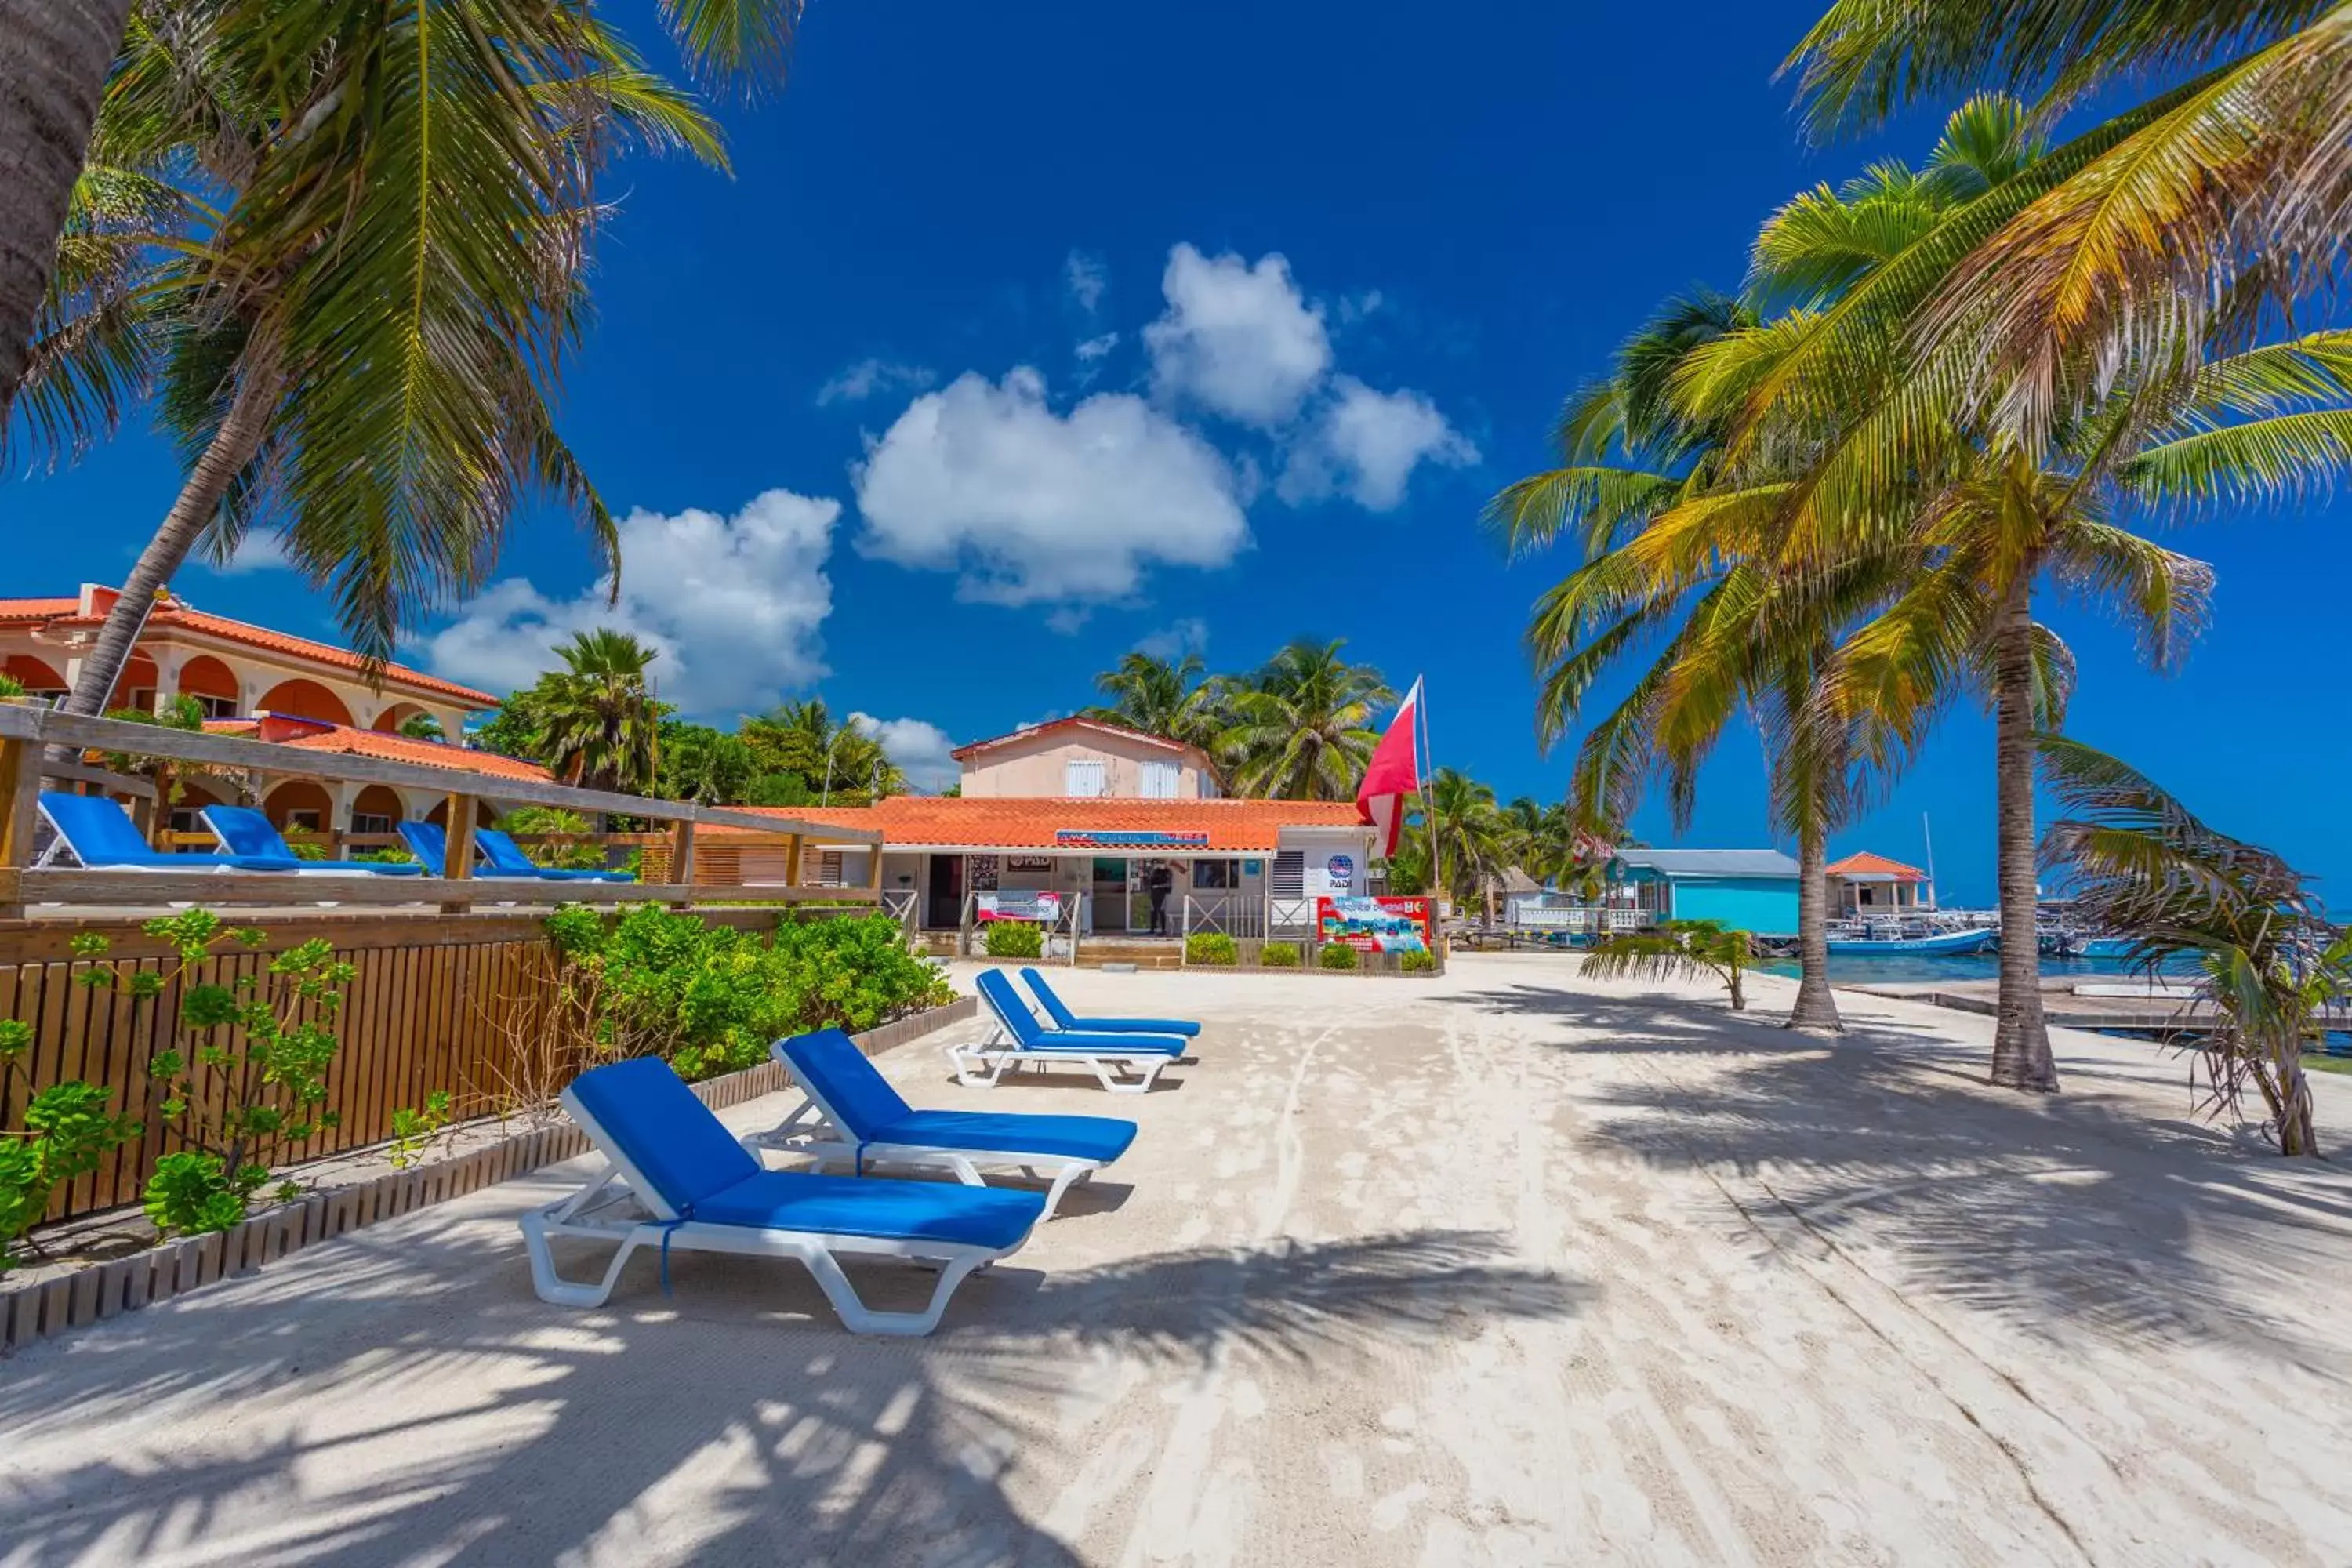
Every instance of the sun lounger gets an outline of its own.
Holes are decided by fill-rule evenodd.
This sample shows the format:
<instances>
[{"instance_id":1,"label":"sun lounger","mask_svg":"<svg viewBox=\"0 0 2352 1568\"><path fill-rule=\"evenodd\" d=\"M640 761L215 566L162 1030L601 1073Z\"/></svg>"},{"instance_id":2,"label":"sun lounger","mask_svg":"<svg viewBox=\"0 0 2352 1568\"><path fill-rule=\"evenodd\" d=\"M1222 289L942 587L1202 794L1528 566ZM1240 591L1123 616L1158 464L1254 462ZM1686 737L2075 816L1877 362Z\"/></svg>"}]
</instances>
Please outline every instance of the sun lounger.
<instances>
[{"instance_id":1,"label":"sun lounger","mask_svg":"<svg viewBox=\"0 0 2352 1568\"><path fill-rule=\"evenodd\" d=\"M829 1029L774 1043L771 1049L807 1099L776 1128L745 1138L745 1148L810 1155L820 1172L832 1167L864 1174L879 1166L943 1172L971 1186L982 1185L982 1168L1016 1167L1050 1182L1043 1215L1050 1219L1065 1192L1118 1159L1131 1144L1138 1128L1129 1121L1091 1117L914 1110L903 1100L844 1032Z\"/></svg>"},{"instance_id":2,"label":"sun lounger","mask_svg":"<svg viewBox=\"0 0 2352 1568\"><path fill-rule=\"evenodd\" d=\"M446 831L441 826L426 822L403 822L395 825L395 829L412 853L417 856L431 875L439 876L447 862L447 844ZM508 883L544 881L561 879L534 871L530 873L511 873L493 869L477 871L476 879Z\"/></svg>"},{"instance_id":3,"label":"sun lounger","mask_svg":"<svg viewBox=\"0 0 2352 1568\"><path fill-rule=\"evenodd\" d=\"M198 815L226 852L250 858L291 860L297 874L347 875L356 873L415 877L424 869L419 864L352 860L301 860L262 813L248 807L216 805L205 806Z\"/></svg>"},{"instance_id":4,"label":"sun lounger","mask_svg":"<svg viewBox=\"0 0 2352 1568\"><path fill-rule=\"evenodd\" d=\"M981 1043L947 1046L946 1052L961 1083L972 1087L992 1088L1005 1071L1020 1064L1069 1063L1089 1067L1108 1091L1137 1094L1150 1090L1160 1071L1185 1053L1189 1042L1175 1037L1043 1029L1001 973L992 969L980 973L977 984L982 1000L997 1025L996 1032Z\"/></svg>"},{"instance_id":5,"label":"sun lounger","mask_svg":"<svg viewBox=\"0 0 2352 1568\"><path fill-rule=\"evenodd\" d=\"M610 1164L573 1195L521 1217L537 1294L554 1304L594 1308L607 1300L630 1255L647 1245L667 1253L680 1248L793 1258L807 1268L847 1328L858 1333L927 1335L965 1275L1020 1248L1043 1214L1045 1201L1034 1192L764 1170L664 1061L645 1057L591 1069L562 1091L562 1104ZM840 1267L843 1257L898 1258L936 1265L940 1272L927 1308L919 1312L873 1310L863 1304ZM559 1237L612 1242L618 1249L597 1283L569 1282L557 1273L550 1244Z\"/></svg>"},{"instance_id":6,"label":"sun lounger","mask_svg":"<svg viewBox=\"0 0 2352 1568\"><path fill-rule=\"evenodd\" d=\"M1024 967L1018 973L1053 1022L1054 1029L1066 1031L1122 1034L1139 1033L1194 1037L1202 1028L1198 1022L1141 1018L1081 1018L1074 1016L1035 967Z\"/></svg>"},{"instance_id":7,"label":"sun lounger","mask_svg":"<svg viewBox=\"0 0 2352 1568\"><path fill-rule=\"evenodd\" d=\"M533 862L509 835L495 829L477 828L474 837L477 848L494 875L535 878L545 880L572 881L630 882L635 879L626 871L597 869L571 869L541 867Z\"/></svg>"},{"instance_id":8,"label":"sun lounger","mask_svg":"<svg viewBox=\"0 0 2352 1568\"><path fill-rule=\"evenodd\" d=\"M215 871L292 872L302 865L289 851L275 856L194 853L165 853L153 850L117 801L103 797L45 792L38 795L39 811L57 834L56 841L40 859L48 865L62 852L84 868L152 872Z\"/></svg>"}]
</instances>

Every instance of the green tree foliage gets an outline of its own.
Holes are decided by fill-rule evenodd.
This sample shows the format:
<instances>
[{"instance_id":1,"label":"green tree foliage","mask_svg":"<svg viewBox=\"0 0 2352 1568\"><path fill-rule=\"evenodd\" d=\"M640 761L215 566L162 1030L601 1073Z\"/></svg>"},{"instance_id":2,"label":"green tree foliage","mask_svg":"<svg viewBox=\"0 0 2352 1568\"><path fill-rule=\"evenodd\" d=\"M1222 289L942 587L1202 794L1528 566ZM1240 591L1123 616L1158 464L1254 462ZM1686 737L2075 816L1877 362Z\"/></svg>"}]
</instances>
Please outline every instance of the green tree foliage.
<instances>
[{"instance_id":1,"label":"green tree foliage","mask_svg":"<svg viewBox=\"0 0 2352 1568\"><path fill-rule=\"evenodd\" d=\"M79 1080L66 1080L32 1094L26 1058L35 1040L32 1027L19 1019L0 1019L0 1112L14 1096L24 1096L20 1127L11 1130L0 1114L0 1274L11 1268L17 1240L41 1220L58 1184L96 1171L108 1152L142 1135L143 1123L109 1110L110 1091Z\"/></svg>"},{"instance_id":2,"label":"green tree foliage","mask_svg":"<svg viewBox=\"0 0 2352 1568\"><path fill-rule=\"evenodd\" d=\"M2267 1110L2264 1130L2288 1156L2319 1153L2303 1051L2324 1043L2332 1013L2352 991L2352 935L2335 927L2304 876L2272 851L2219 832L2144 775L2107 754L2060 736L2044 735L2039 748L2043 776L2068 816L2053 824L2042 846L2042 867L2062 876L2080 914L2098 928L2129 937L2135 967L2152 974L2187 961L2219 1023L2193 1037L2215 1114L2239 1115L2250 1089Z\"/></svg>"},{"instance_id":3,"label":"green tree foliage","mask_svg":"<svg viewBox=\"0 0 2352 1568\"><path fill-rule=\"evenodd\" d=\"M1280 650L1259 670L1232 681L1226 699L1227 722L1218 733L1214 752L1226 759L1234 789L1252 797L1334 801L1352 799L1380 733L1374 725L1396 695L1371 667L1349 664L1340 655L1345 641L1297 641Z\"/></svg>"},{"instance_id":4,"label":"green tree foliage","mask_svg":"<svg viewBox=\"0 0 2352 1568\"><path fill-rule=\"evenodd\" d=\"M1622 933L1606 937L1584 951L1583 973L1592 978L1671 980L1712 976L1725 984L1734 1012L1746 1009L1744 977L1753 963L1752 933L1729 928L1716 921L1669 921L1648 931Z\"/></svg>"},{"instance_id":5,"label":"green tree foliage","mask_svg":"<svg viewBox=\"0 0 2352 1568\"><path fill-rule=\"evenodd\" d=\"M587 788L644 795L657 775L658 725L663 710L654 697L647 672L659 652L626 633L599 628L576 634L555 649L566 668L543 677L534 689L530 708L538 724L540 759L565 782Z\"/></svg>"}]
</instances>

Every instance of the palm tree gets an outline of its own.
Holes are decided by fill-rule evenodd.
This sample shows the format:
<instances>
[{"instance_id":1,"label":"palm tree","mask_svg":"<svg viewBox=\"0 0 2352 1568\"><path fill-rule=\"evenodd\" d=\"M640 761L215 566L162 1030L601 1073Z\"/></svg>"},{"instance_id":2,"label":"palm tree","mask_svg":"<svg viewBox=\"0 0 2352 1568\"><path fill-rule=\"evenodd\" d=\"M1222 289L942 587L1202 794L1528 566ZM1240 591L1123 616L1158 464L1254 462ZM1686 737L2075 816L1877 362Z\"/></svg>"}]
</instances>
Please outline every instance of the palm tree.
<instances>
[{"instance_id":1,"label":"palm tree","mask_svg":"<svg viewBox=\"0 0 2352 1568\"><path fill-rule=\"evenodd\" d=\"M1416 848L1430 858L1432 882L1463 905L1483 896L1488 924L1493 924L1495 882L1512 862L1512 818L1498 807L1493 788L1449 766L1434 769L1425 787L1423 807L1415 814ZM1432 814L1437 822L1433 837L1427 826Z\"/></svg>"},{"instance_id":2,"label":"palm tree","mask_svg":"<svg viewBox=\"0 0 2352 1568\"><path fill-rule=\"evenodd\" d=\"M1916 96L2000 82L2042 97L2046 113L2119 81L2153 73L2183 82L2089 131L2058 156L2046 184L1978 214L1957 264L1939 270L1923 320L1927 369L1963 386L2036 457L2061 422L2103 398L2115 367L2127 365L2142 377L2189 374L2214 342L2333 281L2352 179L2352 16L2337 0L1837 0L1790 58L1814 131L1871 128ZM1934 416L1924 409L1905 422L1913 437L1931 435Z\"/></svg>"},{"instance_id":3,"label":"palm tree","mask_svg":"<svg viewBox=\"0 0 2352 1568\"><path fill-rule=\"evenodd\" d=\"M1252 797L1334 801L1351 799L1380 734L1372 726L1376 712L1395 696L1374 668L1348 664L1339 655L1345 642L1301 640L1282 648L1263 668L1235 683L1228 695L1229 718L1212 752L1226 758L1234 791Z\"/></svg>"},{"instance_id":4,"label":"palm tree","mask_svg":"<svg viewBox=\"0 0 2352 1568\"><path fill-rule=\"evenodd\" d=\"M2135 964L2153 974L2175 959L2193 960L2220 1026L2198 1037L2214 1112L2236 1112L2250 1085L2268 1108L2268 1128L2286 1155L2317 1155L2311 1093L2301 1058L2305 1043L2326 1038L2328 1011L2352 988L2352 934L2337 931L2310 891L2307 879L2273 853L2213 830L2147 778L2109 755L2061 737L2044 735L2039 746L2043 768L2063 806L2079 815L2053 824L2042 849L2044 866L2069 876L2076 906L2101 927L2130 937Z\"/></svg>"},{"instance_id":5,"label":"palm tree","mask_svg":"<svg viewBox=\"0 0 2352 1568\"><path fill-rule=\"evenodd\" d=\"M2040 156L2030 147L1948 191L1915 180L1903 217L1837 276L1819 279L1806 305L1694 350L1676 384L1683 405L1724 427L1724 482L1770 506L1753 553L1780 573L1820 574L1874 560L1902 571L1902 593L1845 639L1822 680L1821 700L1864 762L1885 775L1902 766L1942 712L1963 692L1987 696L1994 710L2002 962L1992 1081L2043 1090L2058 1084L2042 1016L2034 929L2033 736L2056 725L2071 679L2071 656L2033 614L2037 588L2053 584L2118 609L2139 631L2144 654L2160 668L2179 660L2201 624L2210 572L2127 527L2163 503L2274 499L2328 473L2345 448L2306 437L2310 426L2344 421L2352 404L2352 341L2330 332L2236 350L2210 342L2193 375L2118 367L2099 401L2053 424L2048 447L2031 452L1956 380L1920 374L1911 315L1997 217L2051 187L2083 153L2071 146ZM2022 129L2026 116L2013 105L1979 100L1962 113ZM1811 223L1831 201L1820 191L1782 213Z\"/></svg>"},{"instance_id":6,"label":"palm tree","mask_svg":"<svg viewBox=\"0 0 2352 1568\"><path fill-rule=\"evenodd\" d=\"M1205 664L1199 655L1188 653L1173 660L1138 651L1124 655L1116 669L1097 676L1096 689L1113 701L1084 710L1082 715L1211 751L1228 721L1224 710L1225 681L1205 676Z\"/></svg>"},{"instance_id":7,"label":"palm tree","mask_svg":"<svg viewBox=\"0 0 2352 1568\"><path fill-rule=\"evenodd\" d=\"M1775 739L1774 816L1799 838L1801 984L1790 1026L1833 1032L1843 1026L1827 975L1825 842L1850 801L1846 752L1809 697L1841 617L1850 616L1881 574L1843 571L1813 584L1780 580L1743 557L1738 545L1751 535L1756 495L1719 485L1721 421L1694 416L1675 400L1675 384L1701 348L1760 324L1754 308L1717 293L1674 300L1620 351L1612 375L1571 400L1557 431L1563 464L1508 486L1488 507L1488 517L1516 553L1543 548L1570 531L1580 536L1587 563L1538 600L1528 638L1542 674L1538 708L1538 738L1548 748L1569 731L1600 673L1643 649L1652 634L1672 630L1625 700L1592 727L1580 746L1572 788L1572 817L1586 826L1628 821L1653 777L1664 776L1677 825L1688 822L1700 766L1732 718L1744 706ZM1822 266L1827 245L1807 249L1806 262Z\"/></svg>"},{"instance_id":8,"label":"palm tree","mask_svg":"<svg viewBox=\"0 0 2352 1568\"><path fill-rule=\"evenodd\" d=\"M741 802L761 771L752 748L740 737L701 725L667 720L659 728L659 794L663 798L718 805Z\"/></svg>"},{"instance_id":9,"label":"palm tree","mask_svg":"<svg viewBox=\"0 0 2352 1568\"><path fill-rule=\"evenodd\" d=\"M134 17L93 137L88 190L118 199L125 185L146 192L152 230L111 217L71 231L135 262L101 274L100 293L65 265L27 384L40 426L83 430L113 416L119 399L89 407L88 393L120 381L159 381L159 416L190 458L183 490L133 569L80 671L68 710L91 712L117 679L151 603L201 540L225 557L251 526L281 528L293 563L335 593L345 629L370 659L386 656L399 626L448 594L475 587L493 563L505 521L532 493L551 494L573 510L608 566L616 538L611 518L552 426L553 370L580 337L598 171L630 145L687 148L723 166L716 127L690 100L639 66L624 42L574 8L551 7L523 34L490 39L503 0L453 0L434 10L371 12L356 26L229 10L209 26ZM261 74L289 35L310 40L301 92L282 99Z\"/></svg>"},{"instance_id":10,"label":"palm tree","mask_svg":"<svg viewBox=\"0 0 2352 1568\"><path fill-rule=\"evenodd\" d=\"M24 353L47 298L81 162L132 9L130 0L0 0L0 35L9 90L0 96L0 429L6 426L26 363ZM353 89L293 122L306 138L343 134L366 118L383 113L392 96L382 78L430 59L430 50L416 47L416 22L428 7L387 6L380 21L343 6L274 0L208 0L173 5L173 25L190 32L211 27L247 34L253 79L283 83L301 78L326 58L322 44L363 42L372 51ZM693 69L704 75L781 79L803 0L659 0L656 15ZM502 3L486 5L469 21L444 0L432 13L446 19L442 34L463 27L517 50L562 16L575 27L599 26L584 0L558 7ZM360 192L360 169L330 166L306 189L283 186L249 211L257 226L283 227L331 191ZM527 75L499 71L497 80L528 93ZM423 164L421 134L410 142L411 161ZM398 50L394 29L405 28L410 46L404 57ZM441 186L441 200L457 195L453 180ZM452 84L446 69L436 86L445 92ZM377 193L397 203L396 186ZM465 154L436 134L435 143Z\"/></svg>"},{"instance_id":11,"label":"palm tree","mask_svg":"<svg viewBox=\"0 0 2352 1568\"><path fill-rule=\"evenodd\" d=\"M626 793L646 793L658 774L657 728L662 710L650 689L646 671L658 652L626 633L602 628L578 633L555 649L567 668L541 679L534 703L542 726L542 757L569 784Z\"/></svg>"},{"instance_id":12,"label":"palm tree","mask_svg":"<svg viewBox=\"0 0 2352 1568\"><path fill-rule=\"evenodd\" d=\"M793 773L803 778L821 804L861 804L908 790L906 776L888 757L877 737L855 721L835 723L824 700L814 698L781 705L763 717L744 721L740 736L751 750L762 773Z\"/></svg>"}]
</instances>

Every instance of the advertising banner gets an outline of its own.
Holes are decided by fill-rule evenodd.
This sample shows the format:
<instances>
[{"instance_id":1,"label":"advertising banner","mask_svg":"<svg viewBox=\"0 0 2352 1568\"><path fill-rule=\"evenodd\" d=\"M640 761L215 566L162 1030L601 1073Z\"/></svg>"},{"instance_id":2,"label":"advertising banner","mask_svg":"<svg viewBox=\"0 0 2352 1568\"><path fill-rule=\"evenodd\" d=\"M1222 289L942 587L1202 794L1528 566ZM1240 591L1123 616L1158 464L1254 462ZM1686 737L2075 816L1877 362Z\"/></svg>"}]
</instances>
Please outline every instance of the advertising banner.
<instances>
[{"instance_id":1,"label":"advertising banner","mask_svg":"<svg viewBox=\"0 0 2352 1568\"><path fill-rule=\"evenodd\" d=\"M1062 918L1065 896L1059 891L984 891L976 893L975 918L980 922L1005 920L1027 921L1051 925L1057 923Z\"/></svg>"},{"instance_id":2,"label":"advertising banner","mask_svg":"<svg viewBox=\"0 0 2352 1568\"><path fill-rule=\"evenodd\" d=\"M1433 948L1431 900L1424 897L1324 897L1318 900L1318 939L1325 943L1342 943L1367 951L1385 952L1426 952Z\"/></svg>"}]
</instances>

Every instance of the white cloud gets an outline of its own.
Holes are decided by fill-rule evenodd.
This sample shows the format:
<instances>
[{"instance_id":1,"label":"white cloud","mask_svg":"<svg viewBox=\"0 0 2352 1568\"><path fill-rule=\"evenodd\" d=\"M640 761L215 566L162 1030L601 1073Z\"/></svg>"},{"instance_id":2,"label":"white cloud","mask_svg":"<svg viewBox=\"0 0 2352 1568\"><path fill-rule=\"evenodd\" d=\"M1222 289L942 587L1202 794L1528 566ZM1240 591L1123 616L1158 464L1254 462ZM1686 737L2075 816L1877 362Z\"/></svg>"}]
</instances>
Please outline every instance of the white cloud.
<instances>
[{"instance_id":1,"label":"white cloud","mask_svg":"<svg viewBox=\"0 0 2352 1568\"><path fill-rule=\"evenodd\" d=\"M1191 616L1180 619L1140 638L1135 646L1135 651L1155 658L1172 660L1186 655L1203 652L1208 639L1208 627L1204 617Z\"/></svg>"},{"instance_id":2,"label":"white cloud","mask_svg":"<svg viewBox=\"0 0 2352 1568\"><path fill-rule=\"evenodd\" d=\"M815 400L821 406L838 402L859 402L887 392L917 391L929 387L937 381L937 374L928 368L870 357L840 372L819 389Z\"/></svg>"},{"instance_id":3,"label":"white cloud","mask_svg":"<svg viewBox=\"0 0 2352 1568\"><path fill-rule=\"evenodd\" d=\"M1073 249L1066 258L1065 272L1066 285L1072 298L1085 312L1092 315L1097 308L1108 284L1108 267L1102 258Z\"/></svg>"},{"instance_id":4,"label":"white cloud","mask_svg":"<svg viewBox=\"0 0 2352 1568\"><path fill-rule=\"evenodd\" d=\"M803 686L826 672L818 652L818 632L831 607L831 584L824 571L841 503L772 489L729 518L694 508L667 516L638 510L620 522L622 564L620 601L609 605L610 579L571 599L551 599L524 578L505 578L461 608L457 621L425 641L424 657L436 673L500 691L525 686L561 662L551 649L574 632L604 626L633 634L661 650L650 671L659 696L688 713L719 716L764 709L784 689Z\"/></svg>"},{"instance_id":5,"label":"white cloud","mask_svg":"<svg viewBox=\"0 0 2352 1568\"><path fill-rule=\"evenodd\" d=\"M919 792L933 793L959 781L961 767L950 754L955 743L942 729L928 721L911 718L882 720L862 712L852 712L847 721L852 727L879 741L886 753Z\"/></svg>"},{"instance_id":6,"label":"white cloud","mask_svg":"<svg viewBox=\"0 0 2352 1568\"><path fill-rule=\"evenodd\" d=\"M1233 253L1209 258L1187 242L1172 247L1162 280L1168 310L1143 331L1153 363L1153 387L1163 397L1188 401L1246 424L1272 429L1289 421L1330 367L1331 351L1320 308L1307 303L1293 282L1286 258L1274 252L1251 264Z\"/></svg>"},{"instance_id":7,"label":"white cloud","mask_svg":"<svg viewBox=\"0 0 2352 1568\"><path fill-rule=\"evenodd\" d=\"M1207 568L1228 563L1247 541L1247 530L1229 465L1209 444L1135 395L1097 394L1060 415L1050 405L1043 376L1019 366L997 384L974 373L916 399L855 469L857 500L866 524L858 544L867 553L910 567L961 571L962 598L1007 605L1120 598L1135 591L1147 561Z\"/></svg>"},{"instance_id":8,"label":"white cloud","mask_svg":"<svg viewBox=\"0 0 2352 1568\"><path fill-rule=\"evenodd\" d=\"M1107 356L1120 342L1120 334L1112 331L1076 344L1076 354L1080 362L1090 363Z\"/></svg>"},{"instance_id":9,"label":"white cloud","mask_svg":"<svg viewBox=\"0 0 2352 1568\"><path fill-rule=\"evenodd\" d=\"M226 576L242 575L260 571L293 569L281 542L276 534L261 531L248 531L228 561L217 563L200 556L197 563L215 574Z\"/></svg>"},{"instance_id":10,"label":"white cloud","mask_svg":"<svg viewBox=\"0 0 2352 1568\"><path fill-rule=\"evenodd\" d=\"M1370 511L1390 511L1402 503L1411 474L1423 462L1458 467L1477 461L1477 448L1453 428L1429 398L1409 388L1383 394L1346 374L1333 377L1330 399L1320 408L1307 437L1292 448L1277 487L1279 495L1294 504L1339 493Z\"/></svg>"}]
</instances>

